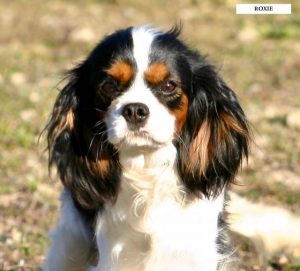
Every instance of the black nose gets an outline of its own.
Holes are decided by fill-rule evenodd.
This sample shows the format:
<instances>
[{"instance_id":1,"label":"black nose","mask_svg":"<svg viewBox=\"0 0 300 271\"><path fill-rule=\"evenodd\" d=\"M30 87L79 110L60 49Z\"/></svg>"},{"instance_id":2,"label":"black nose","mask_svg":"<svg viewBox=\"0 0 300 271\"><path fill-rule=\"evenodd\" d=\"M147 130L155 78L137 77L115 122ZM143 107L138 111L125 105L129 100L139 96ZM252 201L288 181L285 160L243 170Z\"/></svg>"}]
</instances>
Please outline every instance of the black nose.
<instances>
[{"instance_id":1,"label":"black nose","mask_svg":"<svg viewBox=\"0 0 300 271\"><path fill-rule=\"evenodd\" d=\"M139 127L144 125L149 115L149 109L145 104L141 103L131 103L124 106L122 114L126 120L128 122L127 123L135 125Z\"/></svg>"}]
</instances>

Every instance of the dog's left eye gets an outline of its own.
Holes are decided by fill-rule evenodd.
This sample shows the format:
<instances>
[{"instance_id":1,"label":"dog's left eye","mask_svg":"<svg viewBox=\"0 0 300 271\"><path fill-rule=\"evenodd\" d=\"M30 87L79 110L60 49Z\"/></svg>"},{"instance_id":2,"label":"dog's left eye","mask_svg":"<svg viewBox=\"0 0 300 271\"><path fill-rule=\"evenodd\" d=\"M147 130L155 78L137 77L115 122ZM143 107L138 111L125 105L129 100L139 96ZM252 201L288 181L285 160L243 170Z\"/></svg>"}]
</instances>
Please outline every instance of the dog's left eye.
<instances>
[{"instance_id":1,"label":"dog's left eye","mask_svg":"<svg viewBox=\"0 0 300 271\"><path fill-rule=\"evenodd\" d=\"M177 84L173 81L170 80L168 81L163 82L160 86L160 90L164 93L166 94L170 94L177 88Z\"/></svg>"}]
</instances>

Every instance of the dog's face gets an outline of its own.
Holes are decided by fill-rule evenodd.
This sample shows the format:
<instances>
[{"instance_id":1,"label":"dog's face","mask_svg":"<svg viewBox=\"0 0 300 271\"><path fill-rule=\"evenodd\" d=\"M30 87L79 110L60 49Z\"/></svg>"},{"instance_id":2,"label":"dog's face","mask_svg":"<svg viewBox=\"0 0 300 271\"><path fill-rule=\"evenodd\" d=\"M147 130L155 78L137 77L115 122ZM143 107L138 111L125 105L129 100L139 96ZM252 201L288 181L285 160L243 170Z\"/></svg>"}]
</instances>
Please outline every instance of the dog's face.
<instances>
[{"instance_id":1,"label":"dog's face","mask_svg":"<svg viewBox=\"0 0 300 271\"><path fill-rule=\"evenodd\" d=\"M235 96L205 59L176 38L180 32L176 29L166 33L147 27L137 27L118 31L106 37L91 53L85 61L71 72L69 82L59 95L47 127L50 163L56 163L62 181L71 191L75 200L82 208L91 209L97 208L108 200L116 200L122 169L119 163L118 153L125 148L134 148L142 151L154 149L173 143L177 151L177 167L179 176L189 192L209 197L218 194L227 182L232 181L240 164L243 154L247 155L248 147L248 129L247 122Z\"/></svg>"},{"instance_id":2,"label":"dog's face","mask_svg":"<svg viewBox=\"0 0 300 271\"><path fill-rule=\"evenodd\" d=\"M119 47L112 51L110 56L106 54L105 65L95 65L100 69L101 79L97 84L97 93L94 100L98 100L98 109L105 112L103 118L107 128L107 140L118 149L125 147L143 147L158 148L162 145L172 143L181 129L186 119L188 110L187 83L192 83L185 77L191 77L191 72L185 59L178 52L182 46L171 34L164 41L160 33L149 28L141 27L116 34L121 36ZM171 41L174 47L168 48L168 54L162 54ZM179 72L186 65L185 73ZM101 103L104 99L106 102L105 106Z\"/></svg>"}]
</instances>

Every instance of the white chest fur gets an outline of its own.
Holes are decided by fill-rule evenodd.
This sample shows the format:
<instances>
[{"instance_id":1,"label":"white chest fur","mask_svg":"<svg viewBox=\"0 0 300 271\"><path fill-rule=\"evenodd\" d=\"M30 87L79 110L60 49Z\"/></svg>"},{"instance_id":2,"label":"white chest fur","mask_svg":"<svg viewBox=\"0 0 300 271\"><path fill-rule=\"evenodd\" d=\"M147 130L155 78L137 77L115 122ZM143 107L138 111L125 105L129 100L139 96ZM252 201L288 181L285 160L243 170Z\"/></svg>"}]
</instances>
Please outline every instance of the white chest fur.
<instances>
[{"instance_id":1,"label":"white chest fur","mask_svg":"<svg viewBox=\"0 0 300 271\"><path fill-rule=\"evenodd\" d=\"M216 240L218 235L218 217L223 208L224 197L222 193L216 200L198 199L187 199L183 189L180 184L175 164L176 160L176 149L172 144L154 151L137 152L133 150L125 150L120 153L120 159L123 169L123 173L120 190L117 202L112 206L107 206L98 220L97 235L98 246L100 253L100 259L97 270L102 271L197 271L215 271L220 257L217 252Z\"/></svg>"}]
</instances>

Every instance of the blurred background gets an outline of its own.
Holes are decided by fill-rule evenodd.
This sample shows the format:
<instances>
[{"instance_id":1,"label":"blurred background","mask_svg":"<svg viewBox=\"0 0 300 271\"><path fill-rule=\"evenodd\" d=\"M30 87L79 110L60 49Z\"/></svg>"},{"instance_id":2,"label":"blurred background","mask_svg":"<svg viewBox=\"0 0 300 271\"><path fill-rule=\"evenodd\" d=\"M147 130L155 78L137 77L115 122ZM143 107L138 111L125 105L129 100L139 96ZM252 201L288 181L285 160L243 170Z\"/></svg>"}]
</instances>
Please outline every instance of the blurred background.
<instances>
[{"instance_id":1,"label":"blurred background","mask_svg":"<svg viewBox=\"0 0 300 271\"><path fill-rule=\"evenodd\" d=\"M171 0L167 1L117 0L112 1L90 0L61 1L25 0L0 1L0 270L40 270L49 243L48 232L56 223L61 187L59 180L49 178L44 137L38 142L39 136L46 122L59 89L63 86L63 72L82 60L95 45L102 36L115 30L133 25L148 23L166 30L180 19L183 24L182 39L205 55L217 68L224 79L236 92L251 124L255 140L248 163L238 177L239 186L233 187L233 213L239 213L244 224L236 222L232 227L237 233L233 233L234 244L240 263L239 270L286 270L300 270L300 55L300 1L270 1L274 3L292 3L292 15L235 15L236 0ZM272 229L278 225L277 231Z\"/></svg>"}]
</instances>

